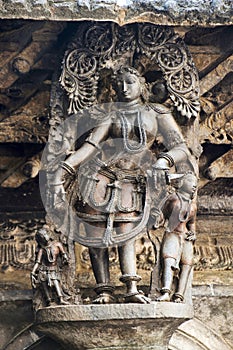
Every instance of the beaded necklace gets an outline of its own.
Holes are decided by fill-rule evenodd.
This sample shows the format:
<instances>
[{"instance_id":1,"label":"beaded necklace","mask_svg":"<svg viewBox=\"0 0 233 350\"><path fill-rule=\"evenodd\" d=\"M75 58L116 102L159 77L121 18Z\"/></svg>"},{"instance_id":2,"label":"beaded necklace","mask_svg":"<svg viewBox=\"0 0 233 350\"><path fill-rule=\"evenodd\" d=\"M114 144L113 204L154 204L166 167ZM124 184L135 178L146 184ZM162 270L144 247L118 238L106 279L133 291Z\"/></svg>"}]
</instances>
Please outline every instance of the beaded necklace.
<instances>
[{"instance_id":1,"label":"beaded necklace","mask_svg":"<svg viewBox=\"0 0 233 350\"><path fill-rule=\"evenodd\" d=\"M145 147L146 143L146 134L142 121L141 115L141 111L139 110L130 112L123 111L119 111L119 115L122 129L123 139L124 148L127 152L131 153L135 153L139 152ZM139 131L139 141L136 145L130 144L129 137L129 132L127 116L135 114L136 113L137 126Z\"/></svg>"}]
</instances>

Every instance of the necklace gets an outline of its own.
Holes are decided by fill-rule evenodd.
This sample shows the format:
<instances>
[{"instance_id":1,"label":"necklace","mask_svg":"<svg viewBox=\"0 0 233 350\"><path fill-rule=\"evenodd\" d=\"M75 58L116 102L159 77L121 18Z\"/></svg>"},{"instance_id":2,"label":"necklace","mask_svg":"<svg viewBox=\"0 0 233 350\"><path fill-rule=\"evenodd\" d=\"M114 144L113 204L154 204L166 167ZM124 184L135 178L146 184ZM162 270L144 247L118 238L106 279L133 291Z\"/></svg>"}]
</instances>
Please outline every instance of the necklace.
<instances>
[{"instance_id":1,"label":"necklace","mask_svg":"<svg viewBox=\"0 0 233 350\"><path fill-rule=\"evenodd\" d=\"M122 132L123 136L123 140L124 148L127 152L132 153L136 153L140 151L145 147L146 143L146 133L142 123L141 113L142 112L137 110L137 111L128 112L124 111L120 111L119 114L120 119L121 123ZM127 116L135 114L136 113L137 126L139 131L139 141L136 145L130 144L129 137L129 132Z\"/></svg>"}]
</instances>

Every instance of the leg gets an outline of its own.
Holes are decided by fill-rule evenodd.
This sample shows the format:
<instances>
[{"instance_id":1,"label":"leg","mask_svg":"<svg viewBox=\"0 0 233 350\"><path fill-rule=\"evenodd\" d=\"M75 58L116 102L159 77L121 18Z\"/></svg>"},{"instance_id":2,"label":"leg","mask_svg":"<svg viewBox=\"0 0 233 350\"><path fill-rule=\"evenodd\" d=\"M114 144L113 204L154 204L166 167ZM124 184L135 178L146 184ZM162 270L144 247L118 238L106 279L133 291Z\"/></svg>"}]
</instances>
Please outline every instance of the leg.
<instances>
[{"instance_id":1,"label":"leg","mask_svg":"<svg viewBox=\"0 0 233 350\"><path fill-rule=\"evenodd\" d=\"M170 297L172 284L173 280L174 273L173 269L176 261L174 258L165 258L164 261L162 280L162 286L161 291L162 295L156 299L158 300L156 301L170 301Z\"/></svg>"},{"instance_id":2,"label":"leg","mask_svg":"<svg viewBox=\"0 0 233 350\"><path fill-rule=\"evenodd\" d=\"M110 279L109 266L109 258L108 249L106 248L89 248L89 252L93 271L97 284L104 283L109 283Z\"/></svg>"},{"instance_id":3,"label":"leg","mask_svg":"<svg viewBox=\"0 0 233 350\"><path fill-rule=\"evenodd\" d=\"M49 292L49 288L47 284L47 282L43 281L45 282L41 282L45 297L45 301L47 306L50 306L51 304L51 297Z\"/></svg>"},{"instance_id":4,"label":"leg","mask_svg":"<svg viewBox=\"0 0 233 350\"><path fill-rule=\"evenodd\" d=\"M104 283L109 283L110 278L109 267L109 260L108 249L106 248L89 248L90 259L91 261L93 271L97 284ZM95 227L87 223L85 226L86 233L89 238L94 237L103 237L105 230L105 223L96 223Z\"/></svg>"},{"instance_id":5,"label":"leg","mask_svg":"<svg viewBox=\"0 0 233 350\"><path fill-rule=\"evenodd\" d=\"M178 287L178 288L175 294L174 293L173 301L178 303L183 302L186 289L193 263L193 242L191 241L184 240L183 250L181 258L181 270L179 278Z\"/></svg>"},{"instance_id":6,"label":"leg","mask_svg":"<svg viewBox=\"0 0 233 350\"><path fill-rule=\"evenodd\" d=\"M177 292L174 295L173 301L178 303L183 302L184 298L184 294L186 289L186 287L188 280L192 267L191 265L182 265L181 270Z\"/></svg>"},{"instance_id":7,"label":"leg","mask_svg":"<svg viewBox=\"0 0 233 350\"><path fill-rule=\"evenodd\" d=\"M114 288L110 283L109 260L109 253L107 248L89 248L89 253L93 271L97 285L95 291L98 295L96 299L92 303L103 304L109 303L114 301L114 297L112 296ZM97 223L95 227L88 225L85 226L86 232L89 237L103 237L105 229L104 223Z\"/></svg>"},{"instance_id":8,"label":"leg","mask_svg":"<svg viewBox=\"0 0 233 350\"><path fill-rule=\"evenodd\" d=\"M157 298L157 301L170 301L171 297L171 295L170 297L173 280L175 267L177 264L177 259L179 259L180 243L180 238L178 234L171 232L166 232L163 238L161 251L162 250L163 267L162 276L162 284L161 293L162 295Z\"/></svg>"},{"instance_id":9,"label":"leg","mask_svg":"<svg viewBox=\"0 0 233 350\"><path fill-rule=\"evenodd\" d=\"M109 253L107 248L89 248L89 251L93 270L94 274L97 284L95 291L97 293L98 297L94 299L93 303L101 304L105 304L109 303L114 302L114 297L112 296L114 289L114 287L110 284L109 261Z\"/></svg>"},{"instance_id":10,"label":"leg","mask_svg":"<svg viewBox=\"0 0 233 350\"><path fill-rule=\"evenodd\" d=\"M132 240L121 246L118 248L119 258L122 275L120 281L126 284L127 293L125 297L125 302L145 303L149 303L150 299L144 296L143 291L138 291L137 287L137 283L141 278L136 273L136 257L135 244L135 240ZM119 225L120 233L123 230L129 231L135 226L132 222L127 224Z\"/></svg>"},{"instance_id":11,"label":"leg","mask_svg":"<svg viewBox=\"0 0 233 350\"><path fill-rule=\"evenodd\" d=\"M69 305L69 302L65 300L64 299L62 291L60 284L60 282L59 281L54 279L53 282L59 301L59 304L64 305Z\"/></svg>"},{"instance_id":12,"label":"leg","mask_svg":"<svg viewBox=\"0 0 233 350\"><path fill-rule=\"evenodd\" d=\"M121 281L126 284L127 292L128 293L133 293L138 292L137 287L137 283L140 279L140 277L136 275L136 257L135 246L135 242L134 240L129 242L122 246L118 247L118 251L120 264L121 271L123 276L122 275ZM122 277L125 276L125 278ZM127 278L128 275L128 280ZM131 281L130 279L131 276Z\"/></svg>"}]
</instances>

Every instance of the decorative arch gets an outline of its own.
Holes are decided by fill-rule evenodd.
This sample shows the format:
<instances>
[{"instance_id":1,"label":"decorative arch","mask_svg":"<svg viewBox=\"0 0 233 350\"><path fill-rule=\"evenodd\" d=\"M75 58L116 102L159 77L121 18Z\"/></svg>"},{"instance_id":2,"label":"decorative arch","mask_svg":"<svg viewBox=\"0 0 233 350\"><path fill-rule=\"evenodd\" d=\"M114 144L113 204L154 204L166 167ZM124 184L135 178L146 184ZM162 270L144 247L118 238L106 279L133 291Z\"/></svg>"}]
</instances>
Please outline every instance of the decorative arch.
<instances>
[{"instance_id":1,"label":"decorative arch","mask_svg":"<svg viewBox=\"0 0 233 350\"><path fill-rule=\"evenodd\" d=\"M232 346L226 343L222 336L218 334L213 330L207 326L207 325L195 318L182 324L174 333L169 343L168 350L220 350L218 349L225 350L231 350Z\"/></svg>"},{"instance_id":2,"label":"decorative arch","mask_svg":"<svg viewBox=\"0 0 233 350\"><path fill-rule=\"evenodd\" d=\"M64 57L62 72L60 82L67 94L69 99L68 114L76 113L99 102L98 87L100 80L104 78L103 70L111 69L115 70L121 65L130 65L140 70L142 75L146 75L149 70L158 70L162 72L163 78L171 100L177 110L180 114L188 119L197 117L200 109L199 99L198 76L190 54L182 39L176 34L172 28L160 26L148 23L142 23L132 24L121 27L113 23L95 23L91 22L80 25L74 39L71 44ZM150 92L150 99L153 100L153 81L148 83Z\"/></svg>"}]
</instances>

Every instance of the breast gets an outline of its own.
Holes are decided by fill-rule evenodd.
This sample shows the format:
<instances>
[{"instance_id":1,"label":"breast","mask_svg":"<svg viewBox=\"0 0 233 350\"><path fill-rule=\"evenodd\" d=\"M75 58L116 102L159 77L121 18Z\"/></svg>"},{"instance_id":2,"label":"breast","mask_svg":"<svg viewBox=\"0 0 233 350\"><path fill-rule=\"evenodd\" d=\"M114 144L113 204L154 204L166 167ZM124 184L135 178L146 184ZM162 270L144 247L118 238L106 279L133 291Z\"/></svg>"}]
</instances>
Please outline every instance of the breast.
<instances>
[{"instance_id":1,"label":"breast","mask_svg":"<svg viewBox=\"0 0 233 350\"><path fill-rule=\"evenodd\" d=\"M147 138L147 142L150 146L154 141L158 130L158 126L156 117L156 113L151 109L148 108L150 107L143 106L141 109L141 114L142 126L144 129L146 133ZM121 121L119 116L116 116L113 120L112 126L111 129L111 136L114 138L122 138L123 136ZM136 124L136 116L127 116L127 110L126 112L126 116L128 123L128 131L129 137L134 138L135 131L134 130L134 124Z\"/></svg>"}]
</instances>

